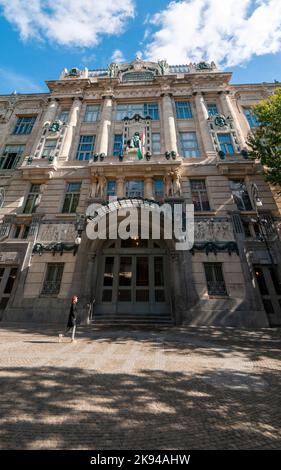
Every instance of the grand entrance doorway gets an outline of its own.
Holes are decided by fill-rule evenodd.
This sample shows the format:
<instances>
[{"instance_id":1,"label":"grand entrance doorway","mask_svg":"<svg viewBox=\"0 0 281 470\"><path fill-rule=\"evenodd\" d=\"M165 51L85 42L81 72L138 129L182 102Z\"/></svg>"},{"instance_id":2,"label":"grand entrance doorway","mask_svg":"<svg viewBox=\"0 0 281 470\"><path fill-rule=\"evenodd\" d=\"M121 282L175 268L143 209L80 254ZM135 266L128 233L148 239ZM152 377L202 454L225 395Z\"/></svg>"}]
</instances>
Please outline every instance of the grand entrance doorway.
<instances>
[{"instance_id":1,"label":"grand entrance doorway","mask_svg":"<svg viewBox=\"0 0 281 470\"><path fill-rule=\"evenodd\" d=\"M110 241L105 242L99 262L100 272L98 278L97 287L96 304L95 311L99 314L135 314L142 315L170 313L170 299L168 275L168 258L165 246L161 241L145 240L137 238L135 239Z\"/></svg>"}]
</instances>

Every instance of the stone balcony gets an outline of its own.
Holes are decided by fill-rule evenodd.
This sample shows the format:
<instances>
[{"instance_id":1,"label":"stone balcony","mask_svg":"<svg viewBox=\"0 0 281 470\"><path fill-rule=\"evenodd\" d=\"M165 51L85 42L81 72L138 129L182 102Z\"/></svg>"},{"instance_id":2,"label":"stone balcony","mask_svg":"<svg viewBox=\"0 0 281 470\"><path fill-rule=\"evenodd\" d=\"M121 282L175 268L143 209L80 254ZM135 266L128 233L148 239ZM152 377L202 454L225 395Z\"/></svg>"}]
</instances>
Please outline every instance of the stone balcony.
<instances>
[{"instance_id":1,"label":"stone balcony","mask_svg":"<svg viewBox=\"0 0 281 470\"><path fill-rule=\"evenodd\" d=\"M240 153L236 153L232 155L224 155L223 157L217 156L216 165L221 175L231 175L238 172L242 175L244 175L256 173L258 168L259 168L259 164L254 160L249 157L244 156Z\"/></svg>"}]
</instances>

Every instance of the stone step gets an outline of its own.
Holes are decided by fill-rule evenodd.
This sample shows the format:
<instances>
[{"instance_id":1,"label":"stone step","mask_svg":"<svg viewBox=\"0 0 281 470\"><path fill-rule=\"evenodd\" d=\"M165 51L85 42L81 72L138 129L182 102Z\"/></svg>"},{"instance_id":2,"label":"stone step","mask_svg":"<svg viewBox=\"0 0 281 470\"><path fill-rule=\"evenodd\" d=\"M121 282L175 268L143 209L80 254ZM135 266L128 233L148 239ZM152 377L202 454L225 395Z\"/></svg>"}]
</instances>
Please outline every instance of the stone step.
<instances>
[{"instance_id":1,"label":"stone step","mask_svg":"<svg viewBox=\"0 0 281 470\"><path fill-rule=\"evenodd\" d=\"M174 325L174 322L169 314L157 315L148 315L126 314L96 314L92 321L93 324L104 325L123 325L121 326L129 325L127 326L134 325Z\"/></svg>"}]
</instances>

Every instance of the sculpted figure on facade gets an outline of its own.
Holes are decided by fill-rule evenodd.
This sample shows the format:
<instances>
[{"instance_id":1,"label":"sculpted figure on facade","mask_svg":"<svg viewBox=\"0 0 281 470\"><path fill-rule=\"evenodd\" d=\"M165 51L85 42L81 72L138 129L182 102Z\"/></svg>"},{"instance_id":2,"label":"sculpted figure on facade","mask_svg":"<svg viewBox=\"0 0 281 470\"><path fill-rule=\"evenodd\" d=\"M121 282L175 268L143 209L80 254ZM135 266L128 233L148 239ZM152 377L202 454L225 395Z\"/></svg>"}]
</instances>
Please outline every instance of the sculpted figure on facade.
<instances>
[{"instance_id":1,"label":"sculpted figure on facade","mask_svg":"<svg viewBox=\"0 0 281 470\"><path fill-rule=\"evenodd\" d=\"M117 76L118 70L118 66L117 64L113 62L114 63L112 63L108 66L109 76L112 78L116 78Z\"/></svg>"},{"instance_id":2,"label":"sculpted figure on facade","mask_svg":"<svg viewBox=\"0 0 281 470\"><path fill-rule=\"evenodd\" d=\"M96 197L97 189L98 177L96 173L92 176L90 191L89 197L91 198L95 198Z\"/></svg>"},{"instance_id":3,"label":"sculpted figure on facade","mask_svg":"<svg viewBox=\"0 0 281 470\"><path fill-rule=\"evenodd\" d=\"M4 187L0 187L0 210L3 207L5 199L5 191Z\"/></svg>"},{"instance_id":4,"label":"sculpted figure on facade","mask_svg":"<svg viewBox=\"0 0 281 470\"><path fill-rule=\"evenodd\" d=\"M107 181L105 176L103 175L99 175L97 179L98 179L96 193L96 197L103 197L104 195Z\"/></svg>"},{"instance_id":5,"label":"sculpted figure on facade","mask_svg":"<svg viewBox=\"0 0 281 470\"><path fill-rule=\"evenodd\" d=\"M169 197L172 196L173 196L173 181L172 177L170 173L169 173L165 175L163 179L165 188L165 196Z\"/></svg>"},{"instance_id":6,"label":"sculpted figure on facade","mask_svg":"<svg viewBox=\"0 0 281 470\"><path fill-rule=\"evenodd\" d=\"M179 171L177 170L172 173L173 185L173 196L180 196L182 195L181 180L181 176Z\"/></svg>"}]
</instances>

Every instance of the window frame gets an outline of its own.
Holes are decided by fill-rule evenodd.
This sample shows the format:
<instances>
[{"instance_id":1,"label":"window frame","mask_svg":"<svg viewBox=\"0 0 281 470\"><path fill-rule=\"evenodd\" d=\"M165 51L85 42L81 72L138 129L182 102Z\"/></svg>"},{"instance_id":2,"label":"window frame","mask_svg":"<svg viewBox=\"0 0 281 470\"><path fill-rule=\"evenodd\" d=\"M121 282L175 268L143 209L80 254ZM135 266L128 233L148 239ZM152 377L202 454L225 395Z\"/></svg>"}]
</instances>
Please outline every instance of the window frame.
<instances>
[{"instance_id":1,"label":"window frame","mask_svg":"<svg viewBox=\"0 0 281 470\"><path fill-rule=\"evenodd\" d=\"M74 158L78 161L89 161L93 155L96 141L96 135L94 134L80 134L79 139L79 141L76 153L76 158ZM89 149L83 149L82 146L89 146ZM92 141L87 141L86 139L88 138L92 138ZM78 157L83 156L83 159Z\"/></svg>"},{"instance_id":2,"label":"window frame","mask_svg":"<svg viewBox=\"0 0 281 470\"><path fill-rule=\"evenodd\" d=\"M12 170L16 168L18 164L25 149L25 145L23 144L18 144L20 145L14 144L7 144L4 148L2 155L0 157L0 171L3 170ZM7 168L4 168L9 161L13 162L11 166ZM16 149L14 150L19 149L17 151L10 151L7 149L14 147ZM12 160L10 157L10 160L9 159L9 155L10 156L14 154L14 159Z\"/></svg>"},{"instance_id":3,"label":"window frame","mask_svg":"<svg viewBox=\"0 0 281 470\"><path fill-rule=\"evenodd\" d=\"M224 297L228 296L227 288L223 268L223 263L219 262L204 262L204 271L206 283L207 288L209 297ZM211 279L208 277L211 272ZM221 276L221 280L217 278ZM218 287L221 285L221 288Z\"/></svg>"},{"instance_id":4,"label":"window frame","mask_svg":"<svg viewBox=\"0 0 281 470\"><path fill-rule=\"evenodd\" d=\"M182 131L184 132L179 132L179 139L181 151L183 158L200 158L200 150L196 131ZM184 143L186 142L192 142L197 145L193 147L184 148ZM192 135L196 138L192 139L184 139L183 136L185 135ZM187 155L187 153L189 153L192 152L196 153L196 155Z\"/></svg>"},{"instance_id":5,"label":"window frame","mask_svg":"<svg viewBox=\"0 0 281 470\"><path fill-rule=\"evenodd\" d=\"M12 134L15 135L30 135L33 129L36 119L37 116L17 116L17 121L13 130ZM30 122L26 122L23 120L30 120Z\"/></svg>"},{"instance_id":6,"label":"window frame","mask_svg":"<svg viewBox=\"0 0 281 470\"><path fill-rule=\"evenodd\" d=\"M23 211L24 214L32 214L36 212L38 205L38 200L40 196L40 184L36 183L31 183L31 184L28 195L27 195ZM37 188L38 186L38 190L33 189L36 187ZM31 202L30 208L28 205Z\"/></svg>"},{"instance_id":7,"label":"window frame","mask_svg":"<svg viewBox=\"0 0 281 470\"><path fill-rule=\"evenodd\" d=\"M205 179L191 179L190 182L190 186L191 192L192 202L194 206L194 212L207 212L211 211L210 203L209 198L207 187ZM197 209L194 203L194 195L197 194L199 199L200 209L199 208ZM202 183L204 184L204 188L192 188L192 183ZM207 198L207 201L202 201L202 194L205 194ZM208 208L203 208L203 204L207 202Z\"/></svg>"},{"instance_id":8,"label":"window frame","mask_svg":"<svg viewBox=\"0 0 281 470\"><path fill-rule=\"evenodd\" d=\"M176 119L193 119L192 105L190 101L185 101L177 100L175 101L176 115Z\"/></svg>"},{"instance_id":9,"label":"window frame","mask_svg":"<svg viewBox=\"0 0 281 470\"><path fill-rule=\"evenodd\" d=\"M82 182L80 181L78 182L74 181L76 182L70 182L66 183L64 199L62 207L61 213L66 214L72 214L76 213L77 208L79 204L81 192ZM79 188L75 189L71 189L71 185L79 185Z\"/></svg>"},{"instance_id":10,"label":"window frame","mask_svg":"<svg viewBox=\"0 0 281 470\"><path fill-rule=\"evenodd\" d=\"M224 152L225 155L235 155L235 147L233 137L231 133L232 132L228 132L222 133L223 132L218 132L217 134L217 138L220 150L220 151ZM221 142L220 139L221 136L229 136L229 140L224 142ZM229 149L231 145L232 150L230 153Z\"/></svg>"},{"instance_id":11,"label":"window frame","mask_svg":"<svg viewBox=\"0 0 281 470\"><path fill-rule=\"evenodd\" d=\"M98 104L87 104L86 107L83 119L83 123L91 123L96 122L99 120L100 112L100 105ZM96 108L91 110L89 108ZM87 116L90 116L90 118L87 118Z\"/></svg>"},{"instance_id":12,"label":"window frame","mask_svg":"<svg viewBox=\"0 0 281 470\"><path fill-rule=\"evenodd\" d=\"M65 263L47 263L45 274L41 290L41 295L44 296L58 296L60 292L61 288L62 280L64 272ZM48 283L53 283L54 284L53 289L48 288ZM55 269L54 274L50 272L52 268ZM54 279L48 279L48 277L52 278L56 278Z\"/></svg>"}]
</instances>

